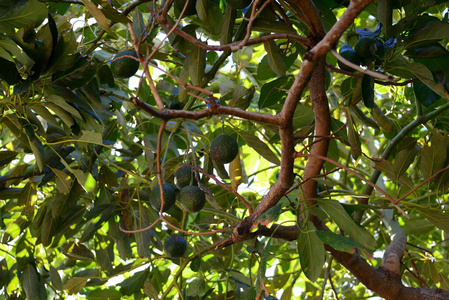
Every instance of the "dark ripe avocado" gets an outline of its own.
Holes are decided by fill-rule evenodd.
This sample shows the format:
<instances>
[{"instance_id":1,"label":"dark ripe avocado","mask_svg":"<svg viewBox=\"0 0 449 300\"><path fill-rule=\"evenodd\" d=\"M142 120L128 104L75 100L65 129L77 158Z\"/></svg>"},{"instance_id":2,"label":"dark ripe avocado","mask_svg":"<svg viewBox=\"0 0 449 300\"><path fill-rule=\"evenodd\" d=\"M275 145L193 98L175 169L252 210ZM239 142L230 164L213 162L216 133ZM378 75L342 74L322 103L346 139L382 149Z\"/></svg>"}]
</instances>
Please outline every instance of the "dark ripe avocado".
<instances>
[{"instance_id":1,"label":"dark ripe avocado","mask_svg":"<svg viewBox=\"0 0 449 300\"><path fill-rule=\"evenodd\" d=\"M200 188L196 186L189 185L184 187L183 187L180 192L179 201L183 207L187 210L191 212L197 212L201 210L204 206L205 205L206 199L204 191Z\"/></svg>"},{"instance_id":2,"label":"dark ripe avocado","mask_svg":"<svg viewBox=\"0 0 449 300\"><path fill-rule=\"evenodd\" d=\"M223 134L214 138L212 141L209 149L211 158L216 162L224 164L229 163L237 156L238 152L238 145L234 138L228 135Z\"/></svg>"},{"instance_id":3,"label":"dark ripe avocado","mask_svg":"<svg viewBox=\"0 0 449 300\"><path fill-rule=\"evenodd\" d=\"M165 239L163 247L166 254L168 256L172 258L177 258L183 256L187 249L187 243L186 241L181 235L177 234L171 234L170 236Z\"/></svg>"},{"instance_id":4,"label":"dark ripe avocado","mask_svg":"<svg viewBox=\"0 0 449 300\"><path fill-rule=\"evenodd\" d=\"M353 63L359 66L362 60L360 56L357 53L350 45L346 44L340 48L339 54L344 58ZM355 71L352 68L339 61L338 60L338 64L340 68L340 69L348 71Z\"/></svg>"},{"instance_id":5,"label":"dark ripe avocado","mask_svg":"<svg viewBox=\"0 0 449 300\"><path fill-rule=\"evenodd\" d=\"M191 16L196 14L196 0L189 0L189 2L186 9L184 13L184 16ZM176 9L181 13L187 1L185 0L175 0L174 3Z\"/></svg>"},{"instance_id":6,"label":"dark ripe avocado","mask_svg":"<svg viewBox=\"0 0 449 300\"><path fill-rule=\"evenodd\" d=\"M111 63L111 70L114 75L118 77L124 78L128 78L134 75L138 70L140 65L139 61L134 59L130 57L122 57L125 56L131 56L137 58L137 53L133 50L127 50L116 54L113 59Z\"/></svg>"},{"instance_id":7,"label":"dark ripe avocado","mask_svg":"<svg viewBox=\"0 0 449 300\"><path fill-rule=\"evenodd\" d=\"M176 193L174 189L170 184L164 182L163 187L164 202L163 212L165 212L173 206L176 200ZM151 192L150 194L149 201L152 208L159 212L161 208L161 194L160 187L158 184Z\"/></svg>"},{"instance_id":8,"label":"dark ripe avocado","mask_svg":"<svg viewBox=\"0 0 449 300\"><path fill-rule=\"evenodd\" d=\"M365 57L373 56L376 52L377 48L376 44L373 38L365 37L361 37L357 42L354 47L354 49L360 57L364 58Z\"/></svg>"},{"instance_id":9,"label":"dark ripe avocado","mask_svg":"<svg viewBox=\"0 0 449 300\"><path fill-rule=\"evenodd\" d=\"M182 166L175 171L174 176L175 186L176 184L177 188L181 189L186 186L191 185L196 185L197 181L195 177L194 170L189 166Z\"/></svg>"}]
</instances>

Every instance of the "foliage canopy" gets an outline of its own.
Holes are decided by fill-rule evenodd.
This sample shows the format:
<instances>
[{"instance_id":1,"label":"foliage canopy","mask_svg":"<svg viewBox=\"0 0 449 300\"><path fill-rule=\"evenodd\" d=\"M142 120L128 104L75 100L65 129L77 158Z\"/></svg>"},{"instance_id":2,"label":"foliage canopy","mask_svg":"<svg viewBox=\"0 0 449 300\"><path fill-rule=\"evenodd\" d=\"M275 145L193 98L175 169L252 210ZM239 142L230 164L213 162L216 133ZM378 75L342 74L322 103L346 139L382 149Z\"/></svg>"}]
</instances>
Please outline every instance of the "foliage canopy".
<instances>
[{"instance_id":1,"label":"foliage canopy","mask_svg":"<svg viewBox=\"0 0 449 300\"><path fill-rule=\"evenodd\" d=\"M75 297L91 299L341 299L364 299L374 295L389 299L449 299L449 217L446 205L449 183L449 80L446 73L449 68L449 17L446 1L332 0L227 1L223 0L153 1L99 0L0 1L0 235L0 299L38 299ZM206 195L205 207L196 212L187 211L175 198L175 171L189 165L186 184ZM232 150L232 161L216 159L210 147L217 136L229 136L238 143ZM136 51L124 57L139 70L115 77L114 56L129 48Z\"/></svg>"}]
</instances>

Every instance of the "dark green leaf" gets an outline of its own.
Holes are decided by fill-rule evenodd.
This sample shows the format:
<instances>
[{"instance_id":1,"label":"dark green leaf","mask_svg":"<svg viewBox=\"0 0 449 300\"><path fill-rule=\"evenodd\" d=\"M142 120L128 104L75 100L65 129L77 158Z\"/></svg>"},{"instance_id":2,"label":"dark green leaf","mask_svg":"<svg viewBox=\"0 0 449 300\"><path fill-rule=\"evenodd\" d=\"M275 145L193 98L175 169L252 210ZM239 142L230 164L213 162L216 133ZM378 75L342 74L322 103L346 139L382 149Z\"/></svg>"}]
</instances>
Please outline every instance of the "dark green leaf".
<instances>
[{"instance_id":1,"label":"dark green leaf","mask_svg":"<svg viewBox=\"0 0 449 300\"><path fill-rule=\"evenodd\" d=\"M37 196L37 190L32 180L29 180L23 188L19 196L17 201L17 205L32 205L32 203L36 200Z\"/></svg>"},{"instance_id":2,"label":"dark green leaf","mask_svg":"<svg viewBox=\"0 0 449 300\"><path fill-rule=\"evenodd\" d=\"M230 5L227 5L226 8L224 17L223 28L221 32L220 41L221 45L223 45L228 44L232 42L232 39L235 21L237 12L235 8L234 10Z\"/></svg>"},{"instance_id":3,"label":"dark green leaf","mask_svg":"<svg viewBox=\"0 0 449 300\"><path fill-rule=\"evenodd\" d=\"M374 78L366 74L364 74L362 80L362 95L363 101L365 106L370 109L374 107Z\"/></svg>"},{"instance_id":4,"label":"dark green leaf","mask_svg":"<svg viewBox=\"0 0 449 300\"><path fill-rule=\"evenodd\" d=\"M19 153L15 151L0 151L0 167L1 167L9 163L16 158L16 157Z\"/></svg>"},{"instance_id":5,"label":"dark green leaf","mask_svg":"<svg viewBox=\"0 0 449 300\"><path fill-rule=\"evenodd\" d=\"M439 99L440 99L440 96L433 91L426 85L423 82L419 81L415 81L414 83L413 81L413 91L414 89L416 99L422 104L426 106L429 106L434 103Z\"/></svg>"},{"instance_id":6,"label":"dark green leaf","mask_svg":"<svg viewBox=\"0 0 449 300\"><path fill-rule=\"evenodd\" d=\"M1 57L0 58L0 65L2 65L2 68L0 68L0 80L3 80L10 85L14 85L19 83L22 79L20 76L15 63L12 62Z\"/></svg>"},{"instance_id":7,"label":"dark green leaf","mask_svg":"<svg viewBox=\"0 0 449 300\"><path fill-rule=\"evenodd\" d=\"M27 1L12 1L8 3L8 8L6 14L0 17L0 31L4 33L11 34L15 33L15 29L19 29L24 27L32 23L36 26L40 25L47 16L47 9L45 4L36 0L31 0ZM4 6L5 2L1 4Z\"/></svg>"},{"instance_id":8,"label":"dark green leaf","mask_svg":"<svg viewBox=\"0 0 449 300\"><path fill-rule=\"evenodd\" d=\"M76 260L89 261L94 261L94 255L85 245L77 243L71 243L67 248L64 254L68 257L69 257Z\"/></svg>"},{"instance_id":9,"label":"dark green leaf","mask_svg":"<svg viewBox=\"0 0 449 300\"><path fill-rule=\"evenodd\" d=\"M198 47L195 47L189 55L188 60L186 60L187 68L193 85L201 85L204 76L206 61L206 52L202 49Z\"/></svg>"},{"instance_id":10,"label":"dark green leaf","mask_svg":"<svg viewBox=\"0 0 449 300\"><path fill-rule=\"evenodd\" d=\"M406 39L404 47L409 48L415 47L419 45L426 44L430 42L439 41L444 39L449 38L449 23L444 22L440 21L431 21L424 24L420 24L419 29L420 30L416 30L415 34L411 35Z\"/></svg>"},{"instance_id":11,"label":"dark green leaf","mask_svg":"<svg viewBox=\"0 0 449 300\"><path fill-rule=\"evenodd\" d=\"M63 290L63 285L62 280L57 270L51 265L50 266L50 276L51 282L53 287L58 290L61 291Z\"/></svg>"},{"instance_id":12,"label":"dark green leaf","mask_svg":"<svg viewBox=\"0 0 449 300\"><path fill-rule=\"evenodd\" d=\"M256 18L256 19L253 24L252 29L256 31L266 32L281 33L297 33L295 29L291 26L288 25L283 22L271 20L264 19L260 18Z\"/></svg>"},{"instance_id":13,"label":"dark green leaf","mask_svg":"<svg viewBox=\"0 0 449 300\"><path fill-rule=\"evenodd\" d=\"M27 264L24 269L20 277L20 281L26 293L27 299L38 300L47 300L47 294L44 283L40 275L32 264Z\"/></svg>"},{"instance_id":14,"label":"dark green leaf","mask_svg":"<svg viewBox=\"0 0 449 300\"><path fill-rule=\"evenodd\" d=\"M149 269L147 269L143 271L137 272L130 277L127 278L118 285L121 286L120 292L121 291L123 295L131 295L138 292L142 288L144 283L148 277L149 273Z\"/></svg>"}]
</instances>

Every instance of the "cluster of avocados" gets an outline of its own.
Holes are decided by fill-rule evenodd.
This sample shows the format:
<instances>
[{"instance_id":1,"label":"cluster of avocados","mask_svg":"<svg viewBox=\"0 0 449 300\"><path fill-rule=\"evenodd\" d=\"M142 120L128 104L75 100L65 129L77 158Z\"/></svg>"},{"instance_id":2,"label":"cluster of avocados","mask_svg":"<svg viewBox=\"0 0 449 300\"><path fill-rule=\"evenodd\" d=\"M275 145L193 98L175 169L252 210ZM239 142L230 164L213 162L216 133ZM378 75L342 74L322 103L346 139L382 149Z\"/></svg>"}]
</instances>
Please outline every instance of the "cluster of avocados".
<instances>
[{"instance_id":1,"label":"cluster of avocados","mask_svg":"<svg viewBox=\"0 0 449 300\"><path fill-rule=\"evenodd\" d=\"M377 67L381 64L384 59L385 53L385 47L384 43L380 37L369 35L363 36L362 34L353 47L349 44L345 44L340 47L339 53L342 57L355 64L365 66L369 68L373 68ZM338 62L340 69L348 71L354 71L354 69L350 67L339 61Z\"/></svg>"},{"instance_id":2,"label":"cluster of avocados","mask_svg":"<svg viewBox=\"0 0 449 300\"><path fill-rule=\"evenodd\" d=\"M190 166L184 165L177 169L174 175L174 185L167 183L162 184L162 192L164 196L164 204L162 211L166 212L175 205L176 199L182 207L187 211L192 212L199 212L205 206L206 200L205 192L198 186L198 181L194 169ZM238 154L239 149L236 140L231 136L225 134L221 134L214 138L211 143L209 149L210 157L216 162L222 164L228 163L235 159ZM164 240L164 251L166 255L172 258L178 258L184 255L187 248L187 242L180 234L172 234ZM150 192L149 201L152 208L157 211L161 211L161 191L160 186L158 185ZM175 187L180 190L177 197Z\"/></svg>"}]
</instances>

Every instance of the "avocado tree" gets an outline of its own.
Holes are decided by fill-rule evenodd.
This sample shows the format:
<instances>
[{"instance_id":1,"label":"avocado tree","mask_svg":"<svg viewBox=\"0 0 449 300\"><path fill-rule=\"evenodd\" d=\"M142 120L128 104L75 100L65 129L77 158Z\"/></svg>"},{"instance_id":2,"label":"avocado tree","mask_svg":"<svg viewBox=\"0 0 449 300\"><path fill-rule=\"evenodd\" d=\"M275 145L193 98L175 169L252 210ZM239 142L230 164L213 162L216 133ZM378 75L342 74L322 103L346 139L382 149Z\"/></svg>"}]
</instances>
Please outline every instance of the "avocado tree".
<instances>
[{"instance_id":1,"label":"avocado tree","mask_svg":"<svg viewBox=\"0 0 449 300\"><path fill-rule=\"evenodd\" d=\"M63 299L67 297L94 299L357 299L376 297L388 299L449 299L449 219L446 200L449 189L449 80L446 73L449 68L449 15L446 1L296 0L237 1L233 0L49 0L0 1L0 127L0 299Z\"/></svg>"}]
</instances>

